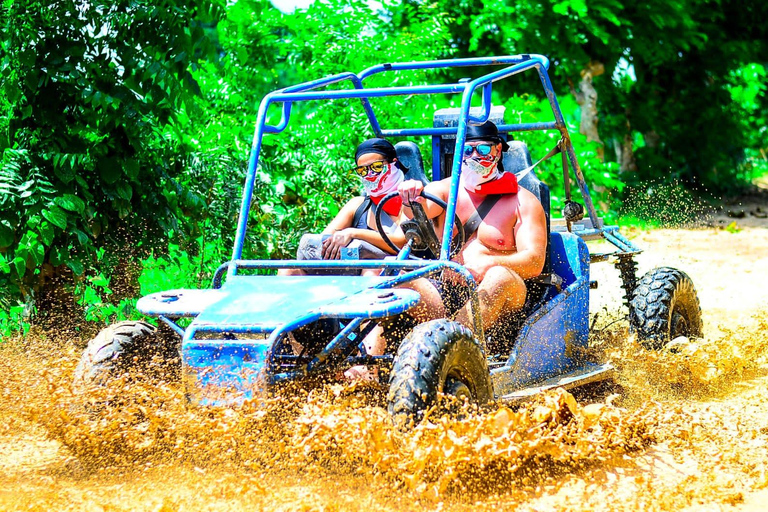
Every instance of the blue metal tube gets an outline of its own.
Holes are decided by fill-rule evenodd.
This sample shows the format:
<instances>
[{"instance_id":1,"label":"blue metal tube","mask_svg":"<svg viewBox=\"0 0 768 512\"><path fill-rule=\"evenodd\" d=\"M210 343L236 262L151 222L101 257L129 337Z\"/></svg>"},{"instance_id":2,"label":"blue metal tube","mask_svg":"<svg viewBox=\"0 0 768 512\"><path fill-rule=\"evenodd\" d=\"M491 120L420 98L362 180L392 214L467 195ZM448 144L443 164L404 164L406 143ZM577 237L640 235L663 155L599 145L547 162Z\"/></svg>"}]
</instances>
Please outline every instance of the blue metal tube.
<instances>
[{"instance_id":1,"label":"blue metal tube","mask_svg":"<svg viewBox=\"0 0 768 512\"><path fill-rule=\"evenodd\" d=\"M240 211L232 256L232 261L241 258L245 237L247 222L252 200L252 196L257 166L266 119L266 114L269 106L272 101L271 94L267 94L262 101L260 105L257 120L243 193ZM229 265L228 276L236 275L236 266Z\"/></svg>"},{"instance_id":2,"label":"blue metal tube","mask_svg":"<svg viewBox=\"0 0 768 512\"><path fill-rule=\"evenodd\" d=\"M457 129L453 127L433 127L431 128L388 129L381 132L385 136L399 137L410 136L441 135L454 135ZM556 122L540 122L536 123L510 124L503 124L498 126L499 132L517 132L528 131L549 130L558 128Z\"/></svg>"},{"instance_id":3,"label":"blue metal tube","mask_svg":"<svg viewBox=\"0 0 768 512\"><path fill-rule=\"evenodd\" d=\"M387 64L382 64L370 67L358 74L361 80L378 73L389 71L396 71L445 68L511 64L516 64L530 60L538 60L547 70L549 67L549 59L545 56L537 54L523 54L521 55L504 56L488 58L473 58L414 62Z\"/></svg>"},{"instance_id":4,"label":"blue metal tube","mask_svg":"<svg viewBox=\"0 0 768 512\"><path fill-rule=\"evenodd\" d=\"M326 86L335 83L346 80L350 80L354 82L358 78L356 74L351 72L345 72L311 81L306 82L287 87L276 91L277 93L288 92L297 92L315 89L322 86Z\"/></svg>"},{"instance_id":5,"label":"blue metal tube","mask_svg":"<svg viewBox=\"0 0 768 512\"><path fill-rule=\"evenodd\" d=\"M490 81L483 86L482 95L482 101L483 101L481 114L477 117L469 115L469 121L475 124L482 124L486 122L490 116L491 108L492 84Z\"/></svg>"},{"instance_id":6,"label":"blue metal tube","mask_svg":"<svg viewBox=\"0 0 768 512\"><path fill-rule=\"evenodd\" d=\"M591 199L591 196L583 174L578 162L563 116L556 98L555 92L545 68L537 67L539 76L548 98L551 107L555 116L557 127L565 141L566 150L572 167L589 216L592 221L593 226L598 226L598 219L596 211Z\"/></svg>"},{"instance_id":7,"label":"blue metal tube","mask_svg":"<svg viewBox=\"0 0 768 512\"><path fill-rule=\"evenodd\" d=\"M465 84L444 84L440 85L432 85L401 87L358 89L323 91L307 91L288 93L272 93L272 101L291 101L324 100L354 98L361 98L382 97L404 95L433 94L445 94L462 92L465 88Z\"/></svg>"},{"instance_id":8,"label":"blue metal tube","mask_svg":"<svg viewBox=\"0 0 768 512\"><path fill-rule=\"evenodd\" d=\"M350 80L353 84L355 88L359 90L364 88L361 80L355 73L347 72L320 79L292 86L276 91L276 93L293 92L298 92L317 89L319 87L326 86L346 80ZM283 105L283 110L280 124L276 126L267 125L265 133L277 133L281 132L287 127L290 117L291 102L285 102ZM361 98L361 102L374 131L378 137L382 136L378 120L373 112L371 104L367 98Z\"/></svg>"},{"instance_id":9,"label":"blue metal tube","mask_svg":"<svg viewBox=\"0 0 768 512\"><path fill-rule=\"evenodd\" d=\"M184 330L177 324L172 320L162 315L159 315L158 318L171 328L175 332L183 338L184 336Z\"/></svg>"},{"instance_id":10,"label":"blue metal tube","mask_svg":"<svg viewBox=\"0 0 768 512\"><path fill-rule=\"evenodd\" d=\"M232 262L237 268L246 269L268 269L291 268L326 268L345 269L356 268L367 269L371 268L375 269L380 268L414 269L437 264L435 260L406 260L402 261L394 260L237 260Z\"/></svg>"},{"instance_id":11,"label":"blue metal tube","mask_svg":"<svg viewBox=\"0 0 768 512\"><path fill-rule=\"evenodd\" d=\"M475 82L470 82L462 97L462 102L457 125L455 146L457 149L457 158L454 158L451 179L449 197L445 214L445 219L443 235L439 260L450 260L450 246L454 225L455 214L457 205L458 189L460 181L461 166L462 160L458 152L458 148L462 148L465 142L471 98L477 85Z\"/></svg>"}]
</instances>

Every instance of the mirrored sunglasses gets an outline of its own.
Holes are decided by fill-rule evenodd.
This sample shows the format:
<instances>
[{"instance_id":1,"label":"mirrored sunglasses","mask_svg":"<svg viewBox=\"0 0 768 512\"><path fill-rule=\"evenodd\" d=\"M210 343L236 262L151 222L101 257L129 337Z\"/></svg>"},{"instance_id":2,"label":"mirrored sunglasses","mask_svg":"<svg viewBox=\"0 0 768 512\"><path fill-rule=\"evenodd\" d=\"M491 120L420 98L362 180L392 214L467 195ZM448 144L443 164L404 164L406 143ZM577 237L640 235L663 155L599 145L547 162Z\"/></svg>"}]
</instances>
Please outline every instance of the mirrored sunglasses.
<instances>
[{"instance_id":1,"label":"mirrored sunglasses","mask_svg":"<svg viewBox=\"0 0 768 512\"><path fill-rule=\"evenodd\" d=\"M465 144L463 149L463 153L464 157L470 157L473 152L477 152L478 155L482 156L486 156L490 154L495 144L483 143L475 145Z\"/></svg>"},{"instance_id":2,"label":"mirrored sunglasses","mask_svg":"<svg viewBox=\"0 0 768 512\"><path fill-rule=\"evenodd\" d=\"M352 171L361 177L366 177L370 173L379 174L383 172L387 169L388 163L385 161L378 161L365 166L359 166L355 167Z\"/></svg>"}]
</instances>

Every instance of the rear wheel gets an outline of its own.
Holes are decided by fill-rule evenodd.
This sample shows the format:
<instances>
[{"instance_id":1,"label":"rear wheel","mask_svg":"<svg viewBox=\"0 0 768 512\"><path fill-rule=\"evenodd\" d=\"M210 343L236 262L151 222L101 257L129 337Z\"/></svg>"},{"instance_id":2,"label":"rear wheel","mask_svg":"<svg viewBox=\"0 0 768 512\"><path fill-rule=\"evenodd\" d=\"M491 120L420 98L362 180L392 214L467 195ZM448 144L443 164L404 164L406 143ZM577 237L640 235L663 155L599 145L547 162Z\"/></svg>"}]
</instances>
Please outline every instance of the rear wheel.
<instances>
[{"instance_id":1,"label":"rear wheel","mask_svg":"<svg viewBox=\"0 0 768 512\"><path fill-rule=\"evenodd\" d=\"M679 336L698 337L702 335L702 323L700 305L694 285L689 276L683 272L669 267L661 267L653 270L644 275L635 288L630 306L630 327L636 332L641 343L647 348L657 350Z\"/></svg>"},{"instance_id":2,"label":"rear wheel","mask_svg":"<svg viewBox=\"0 0 768 512\"><path fill-rule=\"evenodd\" d=\"M446 320L434 320L416 327L403 341L398 350L390 377L388 399L388 410L396 425L403 427L411 426L422 419L427 409L438 404L439 394L455 397L459 401L483 404L492 399L493 391L485 354L470 330L458 323Z\"/></svg>"},{"instance_id":3,"label":"rear wheel","mask_svg":"<svg viewBox=\"0 0 768 512\"><path fill-rule=\"evenodd\" d=\"M177 347L161 338L156 327L142 321L124 321L112 325L102 330L88 344L75 371L74 378L75 387L80 389L94 385L106 385L110 380L127 373L150 372L160 375L180 370L180 360Z\"/></svg>"}]
</instances>

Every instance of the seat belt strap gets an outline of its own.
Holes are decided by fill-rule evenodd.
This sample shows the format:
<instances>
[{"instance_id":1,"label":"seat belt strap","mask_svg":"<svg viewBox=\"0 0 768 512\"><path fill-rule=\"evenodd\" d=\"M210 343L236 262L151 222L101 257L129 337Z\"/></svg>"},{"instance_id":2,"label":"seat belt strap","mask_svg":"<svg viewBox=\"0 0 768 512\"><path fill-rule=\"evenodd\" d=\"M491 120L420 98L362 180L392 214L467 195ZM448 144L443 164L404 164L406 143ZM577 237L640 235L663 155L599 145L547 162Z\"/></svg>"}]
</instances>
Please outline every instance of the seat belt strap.
<instances>
[{"instance_id":1,"label":"seat belt strap","mask_svg":"<svg viewBox=\"0 0 768 512\"><path fill-rule=\"evenodd\" d=\"M492 194L494 195L489 195L483 200L464 225L465 233L465 238L469 239L471 235L475 233L483 219L485 218L490 211L495 205L505 194Z\"/></svg>"}]
</instances>

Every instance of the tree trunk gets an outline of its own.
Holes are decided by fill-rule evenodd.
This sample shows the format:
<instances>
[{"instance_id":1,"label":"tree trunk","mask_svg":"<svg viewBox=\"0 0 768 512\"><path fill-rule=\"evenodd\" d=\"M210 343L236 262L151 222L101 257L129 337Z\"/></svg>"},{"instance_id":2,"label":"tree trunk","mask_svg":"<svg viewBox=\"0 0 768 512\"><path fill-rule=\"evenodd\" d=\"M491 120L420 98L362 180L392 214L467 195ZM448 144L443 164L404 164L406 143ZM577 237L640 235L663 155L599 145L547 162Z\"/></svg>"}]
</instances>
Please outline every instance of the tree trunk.
<instances>
[{"instance_id":1,"label":"tree trunk","mask_svg":"<svg viewBox=\"0 0 768 512\"><path fill-rule=\"evenodd\" d=\"M614 142L617 161L620 166L620 173L637 172L637 166L633 150L633 139L631 127L629 119L627 119L626 126L627 129L623 138L620 142L617 138Z\"/></svg>"},{"instance_id":2,"label":"tree trunk","mask_svg":"<svg viewBox=\"0 0 768 512\"><path fill-rule=\"evenodd\" d=\"M599 119L597 106L598 94L593 84L593 78L604 73L604 67L603 63L596 61L591 61L588 65L581 73L581 80L578 85L578 91L571 87L571 91L581 108L580 133L586 136L588 141L594 141L599 143L598 155L603 161L603 142L600 138L598 130L598 125Z\"/></svg>"}]
</instances>

